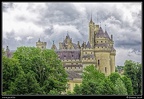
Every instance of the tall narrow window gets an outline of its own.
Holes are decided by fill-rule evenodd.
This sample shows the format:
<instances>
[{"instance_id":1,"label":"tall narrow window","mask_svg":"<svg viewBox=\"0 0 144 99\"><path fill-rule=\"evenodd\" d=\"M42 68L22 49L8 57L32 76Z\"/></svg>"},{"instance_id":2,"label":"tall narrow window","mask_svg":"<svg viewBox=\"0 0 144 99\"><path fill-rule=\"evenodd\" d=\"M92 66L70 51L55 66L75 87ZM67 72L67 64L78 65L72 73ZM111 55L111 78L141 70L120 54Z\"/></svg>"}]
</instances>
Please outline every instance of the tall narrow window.
<instances>
[{"instance_id":1,"label":"tall narrow window","mask_svg":"<svg viewBox=\"0 0 144 99\"><path fill-rule=\"evenodd\" d=\"M105 66L105 73L107 73L107 68Z\"/></svg>"},{"instance_id":2,"label":"tall narrow window","mask_svg":"<svg viewBox=\"0 0 144 99\"><path fill-rule=\"evenodd\" d=\"M100 60L98 60L98 65L100 65Z\"/></svg>"}]
</instances>

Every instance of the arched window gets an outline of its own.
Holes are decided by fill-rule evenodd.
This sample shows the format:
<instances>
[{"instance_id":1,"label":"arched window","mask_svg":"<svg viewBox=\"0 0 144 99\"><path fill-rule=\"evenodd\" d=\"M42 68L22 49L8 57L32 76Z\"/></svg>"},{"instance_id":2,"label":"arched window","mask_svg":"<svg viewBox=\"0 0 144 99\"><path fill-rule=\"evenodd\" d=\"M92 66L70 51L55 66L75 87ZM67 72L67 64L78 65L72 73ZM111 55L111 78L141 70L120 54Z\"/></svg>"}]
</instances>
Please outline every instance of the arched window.
<instances>
[{"instance_id":1,"label":"arched window","mask_svg":"<svg viewBox=\"0 0 144 99\"><path fill-rule=\"evenodd\" d=\"M98 65L100 65L100 60L98 60Z\"/></svg>"}]
</instances>

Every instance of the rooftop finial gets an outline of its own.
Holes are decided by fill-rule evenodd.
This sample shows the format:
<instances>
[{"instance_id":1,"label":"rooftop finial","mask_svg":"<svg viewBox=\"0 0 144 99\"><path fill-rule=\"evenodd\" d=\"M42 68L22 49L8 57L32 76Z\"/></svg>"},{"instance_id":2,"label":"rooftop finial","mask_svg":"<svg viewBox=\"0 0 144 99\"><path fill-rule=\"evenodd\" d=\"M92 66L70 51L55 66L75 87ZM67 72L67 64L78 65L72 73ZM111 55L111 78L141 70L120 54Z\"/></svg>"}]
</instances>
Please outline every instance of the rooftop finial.
<instances>
[{"instance_id":1,"label":"rooftop finial","mask_svg":"<svg viewBox=\"0 0 144 99\"><path fill-rule=\"evenodd\" d=\"M53 39L53 43L54 45L54 41Z\"/></svg>"},{"instance_id":2,"label":"rooftop finial","mask_svg":"<svg viewBox=\"0 0 144 99\"><path fill-rule=\"evenodd\" d=\"M101 21L100 23L100 28L101 26Z\"/></svg>"}]
</instances>

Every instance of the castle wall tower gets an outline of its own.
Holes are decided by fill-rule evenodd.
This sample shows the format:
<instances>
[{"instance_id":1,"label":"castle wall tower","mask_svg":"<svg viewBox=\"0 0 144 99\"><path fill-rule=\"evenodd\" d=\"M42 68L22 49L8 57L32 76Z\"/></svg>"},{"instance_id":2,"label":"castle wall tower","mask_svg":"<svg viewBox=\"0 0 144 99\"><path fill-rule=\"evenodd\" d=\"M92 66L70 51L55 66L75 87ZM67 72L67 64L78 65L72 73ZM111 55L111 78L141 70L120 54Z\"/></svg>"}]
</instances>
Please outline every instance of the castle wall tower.
<instances>
[{"instance_id":1,"label":"castle wall tower","mask_svg":"<svg viewBox=\"0 0 144 99\"><path fill-rule=\"evenodd\" d=\"M91 15L91 19L89 23L89 41L93 49L94 45L94 40L95 36L94 38L94 32L95 24L92 20L92 16Z\"/></svg>"},{"instance_id":2,"label":"castle wall tower","mask_svg":"<svg viewBox=\"0 0 144 99\"><path fill-rule=\"evenodd\" d=\"M41 42L40 39L40 37L37 43L36 41L36 45L38 48L45 49L46 49L46 44L48 43L44 42Z\"/></svg>"},{"instance_id":3,"label":"castle wall tower","mask_svg":"<svg viewBox=\"0 0 144 99\"><path fill-rule=\"evenodd\" d=\"M115 72L115 59L116 51L113 46L114 44L113 39L113 35L111 35L111 39L112 43L111 41L111 47L112 47L110 56L111 60L111 73Z\"/></svg>"},{"instance_id":4,"label":"castle wall tower","mask_svg":"<svg viewBox=\"0 0 144 99\"><path fill-rule=\"evenodd\" d=\"M110 56L111 62L110 60L111 69L111 73L115 72L115 51L113 52L111 52Z\"/></svg>"},{"instance_id":5,"label":"castle wall tower","mask_svg":"<svg viewBox=\"0 0 144 99\"><path fill-rule=\"evenodd\" d=\"M115 49L113 48L113 44L112 37L110 40L110 38L106 31L104 32L101 27L100 27L98 31L95 35L95 51L96 63L97 63L96 65L98 69L102 72L107 75L109 75L113 72L115 71Z\"/></svg>"}]
</instances>

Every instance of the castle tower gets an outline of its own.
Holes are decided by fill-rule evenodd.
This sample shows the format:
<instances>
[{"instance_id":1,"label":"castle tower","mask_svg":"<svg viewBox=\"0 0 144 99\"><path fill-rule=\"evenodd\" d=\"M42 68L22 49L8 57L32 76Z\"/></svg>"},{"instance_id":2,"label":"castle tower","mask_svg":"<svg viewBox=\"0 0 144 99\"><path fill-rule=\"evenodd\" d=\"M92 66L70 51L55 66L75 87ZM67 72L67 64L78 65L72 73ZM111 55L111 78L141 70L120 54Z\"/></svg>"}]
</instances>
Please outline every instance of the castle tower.
<instances>
[{"instance_id":1,"label":"castle tower","mask_svg":"<svg viewBox=\"0 0 144 99\"><path fill-rule=\"evenodd\" d=\"M96 64L97 68L102 72L107 75L109 75L113 72L115 72L115 50L113 46L113 43L112 38L111 40L106 30L105 29L105 33L101 27L100 27L98 31L95 35L95 50Z\"/></svg>"},{"instance_id":2,"label":"castle tower","mask_svg":"<svg viewBox=\"0 0 144 99\"><path fill-rule=\"evenodd\" d=\"M93 21L92 20L92 16L91 14L91 19L89 23L89 41L93 49L94 45L94 31L95 25Z\"/></svg>"},{"instance_id":3,"label":"castle tower","mask_svg":"<svg viewBox=\"0 0 144 99\"><path fill-rule=\"evenodd\" d=\"M44 42L41 42L40 39L40 37L37 43L36 41L36 45L38 48L45 49L46 49L46 44L48 43Z\"/></svg>"},{"instance_id":4,"label":"castle tower","mask_svg":"<svg viewBox=\"0 0 144 99\"><path fill-rule=\"evenodd\" d=\"M56 50L57 48L55 44L54 45L54 41L53 40L53 44L51 48L52 49Z\"/></svg>"}]
</instances>

